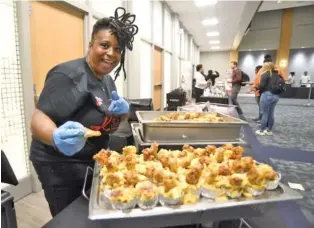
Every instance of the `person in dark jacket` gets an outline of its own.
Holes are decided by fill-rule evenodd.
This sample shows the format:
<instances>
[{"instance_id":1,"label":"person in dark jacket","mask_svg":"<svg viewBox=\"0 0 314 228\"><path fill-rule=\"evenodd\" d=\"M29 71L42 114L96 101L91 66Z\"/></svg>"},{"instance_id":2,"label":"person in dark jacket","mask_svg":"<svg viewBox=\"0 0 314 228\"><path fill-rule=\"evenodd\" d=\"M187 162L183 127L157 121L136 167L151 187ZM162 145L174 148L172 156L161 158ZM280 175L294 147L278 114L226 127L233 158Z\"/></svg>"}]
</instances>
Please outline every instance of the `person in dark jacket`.
<instances>
[{"instance_id":1,"label":"person in dark jacket","mask_svg":"<svg viewBox=\"0 0 314 228\"><path fill-rule=\"evenodd\" d=\"M266 62L263 67L264 71L263 75L262 73L260 84L257 88L261 93L260 103L260 107L262 116L261 121L261 125L260 130L257 130L255 134L263 136L266 135L272 135L272 129L274 124L275 118L274 114L275 110L275 108L279 100L279 96L276 94L272 93L272 90L273 86L277 80L277 77L281 77L275 69L274 63L270 62Z\"/></svg>"},{"instance_id":2,"label":"person in dark jacket","mask_svg":"<svg viewBox=\"0 0 314 228\"><path fill-rule=\"evenodd\" d=\"M210 79L212 83L212 87L213 86L215 85L215 81L217 77L218 78L220 75L219 76L219 72L215 71L214 73L213 70L209 70L208 73L206 80L209 80Z\"/></svg>"}]
</instances>

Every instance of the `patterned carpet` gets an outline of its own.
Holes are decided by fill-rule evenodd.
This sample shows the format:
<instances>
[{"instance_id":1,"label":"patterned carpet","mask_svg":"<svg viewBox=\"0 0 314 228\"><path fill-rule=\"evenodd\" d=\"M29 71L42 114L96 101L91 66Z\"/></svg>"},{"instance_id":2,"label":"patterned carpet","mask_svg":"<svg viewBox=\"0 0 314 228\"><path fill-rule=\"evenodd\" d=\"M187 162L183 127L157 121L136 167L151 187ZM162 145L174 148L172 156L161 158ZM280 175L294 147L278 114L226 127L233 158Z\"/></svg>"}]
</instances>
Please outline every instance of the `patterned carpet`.
<instances>
[{"instance_id":1,"label":"patterned carpet","mask_svg":"<svg viewBox=\"0 0 314 228\"><path fill-rule=\"evenodd\" d=\"M299 99L280 99L276 107L275 114L275 123L273 131L274 135L272 136L257 136L261 143L274 146L285 148L295 148L308 151L314 152L314 100L311 101L313 106L309 107L305 107L303 104L307 103L307 100ZM254 97L239 97L238 100L246 118L254 131L258 129L258 125L251 119L257 117L258 113L258 108Z\"/></svg>"},{"instance_id":2,"label":"patterned carpet","mask_svg":"<svg viewBox=\"0 0 314 228\"><path fill-rule=\"evenodd\" d=\"M289 182L302 184L305 191L298 190L299 193L303 195L303 199L298 201L298 205L299 204L303 213L314 228L314 167L312 163L289 161L274 159L270 158L271 161L276 170L282 174L284 180Z\"/></svg>"}]
</instances>

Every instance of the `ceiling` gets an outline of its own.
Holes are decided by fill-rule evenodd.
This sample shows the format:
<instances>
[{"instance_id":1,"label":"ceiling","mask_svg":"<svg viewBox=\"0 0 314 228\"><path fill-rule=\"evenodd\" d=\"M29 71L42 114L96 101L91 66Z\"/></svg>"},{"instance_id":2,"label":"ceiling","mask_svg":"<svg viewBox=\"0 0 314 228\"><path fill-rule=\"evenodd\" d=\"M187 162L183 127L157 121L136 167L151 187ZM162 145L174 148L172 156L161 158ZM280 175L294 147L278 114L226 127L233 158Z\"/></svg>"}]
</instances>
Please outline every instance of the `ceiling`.
<instances>
[{"instance_id":1,"label":"ceiling","mask_svg":"<svg viewBox=\"0 0 314 228\"><path fill-rule=\"evenodd\" d=\"M237 48L250 22L257 10L260 3L260 1L218 1L214 6L210 6L197 7L194 1L191 0L187 1L176 1L166 0L166 2L173 12L177 13L180 21L185 29L194 37L196 44L200 46L201 51L221 51L235 49ZM217 25L211 26L205 26L201 23L203 19L215 17L220 21ZM209 37L205 34L211 31L217 31L221 34L217 37ZM215 45L210 45L209 40L219 40L221 44ZM212 50L210 46L220 46L220 49L216 50Z\"/></svg>"},{"instance_id":2,"label":"ceiling","mask_svg":"<svg viewBox=\"0 0 314 228\"><path fill-rule=\"evenodd\" d=\"M223 51L236 50L240 43L252 19L257 11L267 11L303 6L314 4L314 1L282 1L278 4L277 1L264 1L261 5L261 1L219 1L214 5L210 5L199 7L196 6L194 0L177 1L170 0L165 1L173 12L177 13L180 21L183 26L193 37L197 45L199 45L201 51ZM216 17L219 21L218 25L210 26L205 26L201 23L203 19ZM217 37L210 37L206 36L206 33L212 31L217 31L221 34ZM209 40L219 40L220 44L210 45ZM219 46L219 49L211 49L211 46Z\"/></svg>"},{"instance_id":3,"label":"ceiling","mask_svg":"<svg viewBox=\"0 0 314 228\"><path fill-rule=\"evenodd\" d=\"M314 1L282 1L278 0L280 1L264 1L258 11L260 12L262 11L279 10L279 9L292 8L304 6L310 5L314 4Z\"/></svg>"}]
</instances>

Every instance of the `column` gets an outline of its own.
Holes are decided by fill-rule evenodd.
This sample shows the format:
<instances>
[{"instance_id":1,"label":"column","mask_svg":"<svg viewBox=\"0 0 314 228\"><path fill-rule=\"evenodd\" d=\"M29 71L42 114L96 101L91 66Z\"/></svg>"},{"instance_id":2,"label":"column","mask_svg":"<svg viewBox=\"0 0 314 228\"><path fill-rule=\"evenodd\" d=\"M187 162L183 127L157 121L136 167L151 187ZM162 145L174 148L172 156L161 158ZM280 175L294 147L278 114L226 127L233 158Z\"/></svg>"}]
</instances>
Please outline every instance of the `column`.
<instances>
[{"instance_id":1,"label":"column","mask_svg":"<svg viewBox=\"0 0 314 228\"><path fill-rule=\"evenodd\" d=\"M293 25L293 9L291 8L289 9L285 9L283 12L282 21L281 32L279 49L277 50L276 65L280 67L286 76L287 74L289 58L290 47Z\"/></svg>"}]
</instances>

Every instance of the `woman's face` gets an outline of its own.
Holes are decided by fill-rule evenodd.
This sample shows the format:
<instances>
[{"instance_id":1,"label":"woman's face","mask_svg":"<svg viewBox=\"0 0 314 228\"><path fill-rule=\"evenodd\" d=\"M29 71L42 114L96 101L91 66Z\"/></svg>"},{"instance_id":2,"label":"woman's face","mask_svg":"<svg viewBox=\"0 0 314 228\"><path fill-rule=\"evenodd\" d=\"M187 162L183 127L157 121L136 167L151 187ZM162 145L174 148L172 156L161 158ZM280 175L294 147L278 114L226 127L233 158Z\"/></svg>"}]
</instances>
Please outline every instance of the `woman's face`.
<instances>
[{"instance_id":1,"label":"woman's face","mask_svg":"<svg viewBox=\"0 0 314 228\"><path fill-rule=\"evenodd\" d=\"M90 44L89 49L89 58L90 64L94 71L97 75L102 76L109 73L119 64L121 57L121 49L117 40L116 36L112 34L110 30L104 29L97 32L94 36Z\"/></svg>"}]
</instances>

